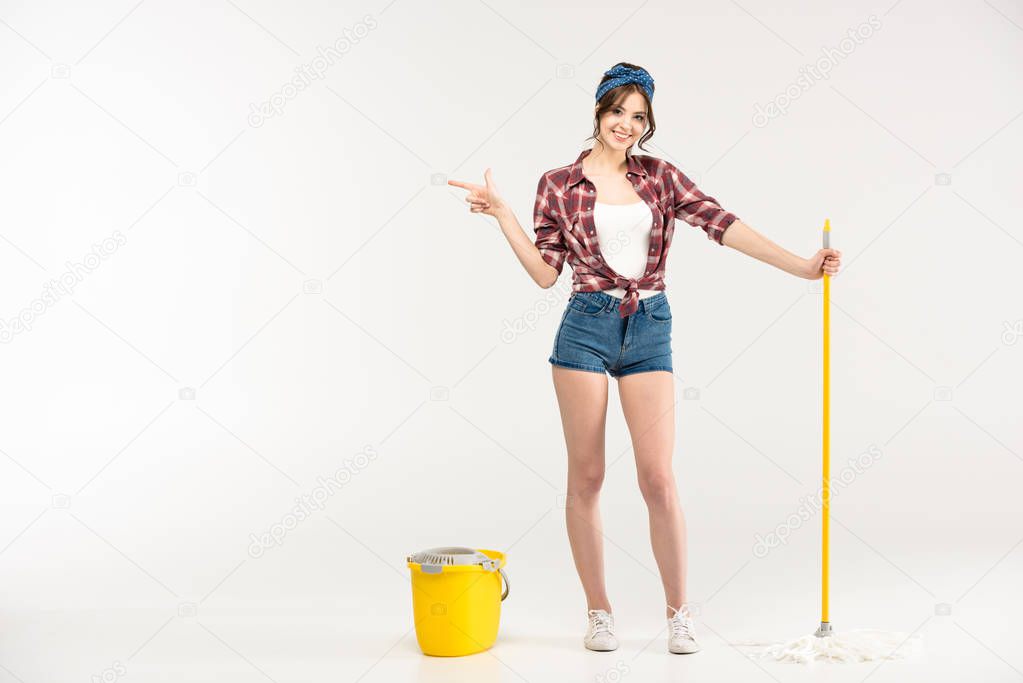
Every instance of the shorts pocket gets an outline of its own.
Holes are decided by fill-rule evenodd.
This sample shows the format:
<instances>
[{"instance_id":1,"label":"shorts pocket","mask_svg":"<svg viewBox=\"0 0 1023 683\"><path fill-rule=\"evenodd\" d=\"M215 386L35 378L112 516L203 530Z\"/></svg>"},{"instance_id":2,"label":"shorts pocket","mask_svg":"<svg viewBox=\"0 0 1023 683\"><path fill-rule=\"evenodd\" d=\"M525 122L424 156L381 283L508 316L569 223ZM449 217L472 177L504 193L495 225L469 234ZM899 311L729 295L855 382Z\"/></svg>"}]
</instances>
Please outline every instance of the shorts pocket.
<instances>
[{"instance_id":1,"label":"shorts pocket","mask_svg":"<svg viewBox=\"0 0 1023 683\"><path fill-rule=\"evenodd\" d=\"M597 297L590 296L585 292L574 293L569 303L569 308L574 311L583 315L592 316L597 316L603 313L607 307L607 301Z\"/></svg>"},{"instance_id":2,"label":"shorts pocket","mask_svg":"<svg viewBox=\"0 0 1023 683\"><path fill-rule=\"evenodd\" d=\"M670 306L666 300L663 303L652 308L648 308L644 310L644 314L650 321L661 323L670 323L672 319L672 315Z\"/></svg>"}]
</instances>

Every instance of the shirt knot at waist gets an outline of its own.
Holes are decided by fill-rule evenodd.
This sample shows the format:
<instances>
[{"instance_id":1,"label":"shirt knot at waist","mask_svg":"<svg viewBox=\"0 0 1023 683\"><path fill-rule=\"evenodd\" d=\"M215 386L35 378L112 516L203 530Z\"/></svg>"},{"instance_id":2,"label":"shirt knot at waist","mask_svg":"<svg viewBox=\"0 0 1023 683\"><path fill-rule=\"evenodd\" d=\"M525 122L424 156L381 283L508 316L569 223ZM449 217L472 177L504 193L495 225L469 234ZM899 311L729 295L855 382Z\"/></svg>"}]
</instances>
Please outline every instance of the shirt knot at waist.
<instances>
[{"instance_id":1,"label":"shirt knot at waist","mask_svg":"<svg viewBox=\"0 0 1023 683\"><path fill-rule=\"evenodd\" d=\"M639 280L635 278L628 278L621 276L617 276L614 281L615 286L625 290L625 294L619 307L619 317L624 319L638 310L639 294Z\"/></svg>"}]
</instances>

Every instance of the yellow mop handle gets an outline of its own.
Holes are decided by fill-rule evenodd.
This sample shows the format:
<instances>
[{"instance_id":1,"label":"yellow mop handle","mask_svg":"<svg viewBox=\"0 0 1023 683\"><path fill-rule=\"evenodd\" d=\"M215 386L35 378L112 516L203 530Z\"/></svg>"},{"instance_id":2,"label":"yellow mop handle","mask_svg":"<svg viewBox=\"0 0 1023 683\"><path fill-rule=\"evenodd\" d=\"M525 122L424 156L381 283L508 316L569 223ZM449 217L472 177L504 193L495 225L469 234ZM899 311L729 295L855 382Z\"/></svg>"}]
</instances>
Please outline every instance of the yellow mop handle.
<instances>
[{"instance_id":1,"label":"yellow mop handle","mask_svg":"<svg viewBox=\"0 0 1023 683\"><path fill-rule=\"evenodd\" d=\"M823 434L822 452L823 456L822 481L823 509L822 530L822 623L828 623L829 567L829 518L830 496L829 435L829 400L830 388L829 365L829 322L830 276L824 272L823 279ZM823 230L823 247L829 249L830 223L826 218Z\"/></svg>"}]
</instances>

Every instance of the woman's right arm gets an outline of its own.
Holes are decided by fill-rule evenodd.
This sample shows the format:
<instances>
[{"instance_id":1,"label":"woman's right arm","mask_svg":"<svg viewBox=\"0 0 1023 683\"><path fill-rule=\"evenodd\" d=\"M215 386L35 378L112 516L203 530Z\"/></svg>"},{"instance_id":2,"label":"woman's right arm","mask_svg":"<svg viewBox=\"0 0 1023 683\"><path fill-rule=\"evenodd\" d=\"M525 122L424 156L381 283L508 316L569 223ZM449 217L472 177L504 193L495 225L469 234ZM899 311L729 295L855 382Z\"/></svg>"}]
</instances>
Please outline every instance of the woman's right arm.
<instances>
[{"instance_id":1,"label":"woman's right arm","mask_svg":"<svg viewBox=\"0 0 1023 683\"><path fill-rule=\"evenodd\" d=\"M545 239L549 242L551 238L539 231L535 243L529 238L510 209L506 207L494 214L502 231L520 262L534 281L542 288L548 288L554 285L559 277L565 256L558 256L558 252L553 250L557 246L544 243ZM551 261L560 265L554 266Z\"/></svg>"},{"instance_id":2,"label":"woman's right arm","mask_svg":"<svg viewBox=\"0 0 1023 683\"><path fill-rule=\"evenodd\" d=\"M498 220L499 226L519 261L533 280L542 288L549 288L555 284L562 271L567 252L557 221L546 204L546 177L542 177L539 183L534 208L534 222L535 242L530 239L507 204L502 200L490 175L490 168L484 174L486 186L450 180L449 184L469 190L470 194L466 198L473 213L482 213L493 216Z\"/></svg>"}]
</instances>

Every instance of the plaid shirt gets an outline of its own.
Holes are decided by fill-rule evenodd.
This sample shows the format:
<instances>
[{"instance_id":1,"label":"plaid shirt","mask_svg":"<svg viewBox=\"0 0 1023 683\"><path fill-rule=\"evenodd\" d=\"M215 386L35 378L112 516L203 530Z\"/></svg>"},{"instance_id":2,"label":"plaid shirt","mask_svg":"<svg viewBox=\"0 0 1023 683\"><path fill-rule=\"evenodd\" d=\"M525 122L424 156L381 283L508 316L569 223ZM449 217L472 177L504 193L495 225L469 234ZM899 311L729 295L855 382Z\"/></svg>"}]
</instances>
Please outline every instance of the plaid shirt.
<instances>
[{"instance_id":1,"label":"plaid shirt","mask_svg":"<svg viewBox=\"0 0 1023 683\"><path fill-rule=\"evenodd\" d=\"M587 149L580 154L574 163L545 172L538 183L534 209L535 244L544 260L561 274L566 258L573 270L573 291L599 291L620 287L627 290L618 313L623 319L638 310L639 290L663 290L667 254L672 240L676 214L691 225L702 228L710 239L721 245L725 231L738 217L723 209L714 198L703 194L690 179L671 163L651 156L627 154L627 177L640 197L647 203L653 214L646 271L641 278L626 278L613 271L601 254L594 223L595 185L583 175L582 160L593 150Z\"/></svg>"}]
</instances>

